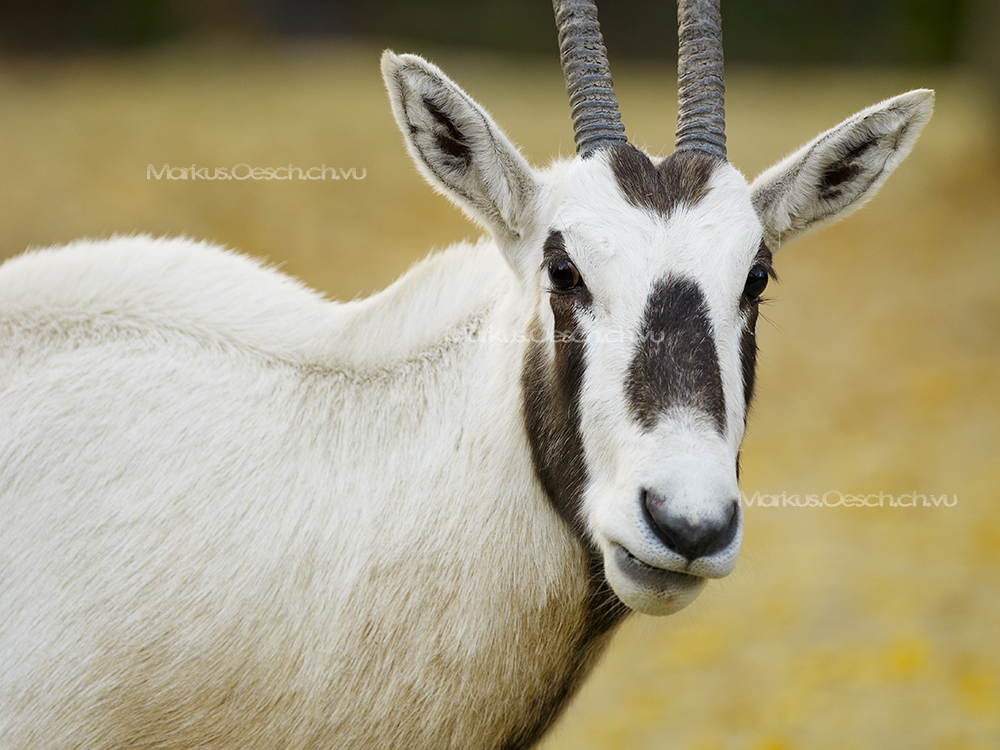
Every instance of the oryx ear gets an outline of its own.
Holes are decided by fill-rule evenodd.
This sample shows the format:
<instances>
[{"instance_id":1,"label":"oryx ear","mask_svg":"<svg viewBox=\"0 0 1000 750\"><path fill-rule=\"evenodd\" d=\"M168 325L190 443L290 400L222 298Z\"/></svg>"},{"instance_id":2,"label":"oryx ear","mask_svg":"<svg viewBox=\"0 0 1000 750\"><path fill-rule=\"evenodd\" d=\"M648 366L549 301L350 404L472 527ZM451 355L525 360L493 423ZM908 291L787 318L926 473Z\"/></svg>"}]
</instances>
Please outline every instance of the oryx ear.
<instances>
[{"instance_id":1,"label":"oryx ear","mask_svg":"<svg viewBox=\"0 0 1000 750\"><path fill-rule=\"evenodd\" d=\"M934 91L914 90L863 110L815 139L759 176L751 185L752 201L764 229L765 240L773 252L804 233L828 221L843 217L862 205L876 193L889 175L906 157L933 111Z\"/></svg>"},{"instance_id":2,"label":"oryx ear","mask_svg":"<svg viewBox=\"0 0 1000 750\"><path fill-rule=\"evenodd\" d=\"M538 188L533 172L521 154L508 140L486 112L435 66L414 55L397 55L388 50L382 55L381 67L394 114L412 158L428 182L494 235L502 247L526 233L534 217L534 203Z\"/></svg>"}]
</instances>

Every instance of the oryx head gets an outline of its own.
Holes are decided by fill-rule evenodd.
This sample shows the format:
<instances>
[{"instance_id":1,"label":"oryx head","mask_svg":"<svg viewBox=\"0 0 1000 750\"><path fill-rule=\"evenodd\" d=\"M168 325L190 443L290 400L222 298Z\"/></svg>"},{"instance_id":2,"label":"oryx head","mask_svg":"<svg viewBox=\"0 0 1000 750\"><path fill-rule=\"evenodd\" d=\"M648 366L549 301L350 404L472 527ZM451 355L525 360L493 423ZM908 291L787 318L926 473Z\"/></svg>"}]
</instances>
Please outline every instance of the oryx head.
<instances>
[{"instance_id":1,"label":"oryx head","mask_svg":"<svg viewBox=\"0 0 1000 750\"><path fill-rule=\"evenodd\" d=\"M772 253L806 230L855 209L872 196L909 151L932 111L932 91L912 91L860 112L811 142L749 184L726 159L719 0L682 0L679 4L679 109L675 151L665 158L651 157L626 142L593 2L554 0L578 155L543 172L532 169L482 108L434 66L417 57L385 53L382 65L393 109L412 156L427 179L491 232L529 300L528 344L521 363L525 423L538 476L557 510L602 561L605 577L620 600L633 609L654 614L671 613L691 602L709 578L725 577L735 565L743 531L737 477L738 454L754 382L758 304L772 274Z\"/></svg>"}]
</instances>

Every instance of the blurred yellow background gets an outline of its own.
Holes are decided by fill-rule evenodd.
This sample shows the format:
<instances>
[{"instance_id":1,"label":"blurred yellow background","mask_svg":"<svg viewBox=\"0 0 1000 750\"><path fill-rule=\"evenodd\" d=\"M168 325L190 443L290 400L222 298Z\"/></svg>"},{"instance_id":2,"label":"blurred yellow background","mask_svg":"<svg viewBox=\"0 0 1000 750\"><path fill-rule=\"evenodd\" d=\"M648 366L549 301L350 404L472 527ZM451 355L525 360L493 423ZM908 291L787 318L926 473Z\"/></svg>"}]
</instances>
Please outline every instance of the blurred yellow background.
<instances>
[{"instance_id":1,"label":"blurred yellow background","mask_svg":"<svg viewBox=\"0 0 1000 750\"><path fill-rule=\"evenodd\" d=\"M914 152L869 207L776 255L781 283L771 288L760 329L759 389L744 446L742 487L746 496L762 495L947 495L952 507L849 508L748 507L742 560L733 576L711 585L696 604L671 618L634 617L625 625L599 669L544 744L544 750L888 749L981 750L1000 747L1000 169L999 124L971 78L959 72L731 68L726 82L731 161L751 177L788 151L862 107L909 88L936 88L938 110ZM267 259L333 297L347 300L380 289L428 251L479 232L421 181L407 158L382 89L376 45L185 44L121 56L94 53L66 58L10 58L0 63L0 257L85 236L138 232L206 238ZM507 57L440 52L427 54L490 110L536 165L572 152L572 134L557 55ZM613 65L629 138L653 153L669 151L675 111L674 73L667 67L633 62ZM166 164L172 167L337 167L365 177L332 181L175 181L146 176Z\"/></svg>"}]
</instances>

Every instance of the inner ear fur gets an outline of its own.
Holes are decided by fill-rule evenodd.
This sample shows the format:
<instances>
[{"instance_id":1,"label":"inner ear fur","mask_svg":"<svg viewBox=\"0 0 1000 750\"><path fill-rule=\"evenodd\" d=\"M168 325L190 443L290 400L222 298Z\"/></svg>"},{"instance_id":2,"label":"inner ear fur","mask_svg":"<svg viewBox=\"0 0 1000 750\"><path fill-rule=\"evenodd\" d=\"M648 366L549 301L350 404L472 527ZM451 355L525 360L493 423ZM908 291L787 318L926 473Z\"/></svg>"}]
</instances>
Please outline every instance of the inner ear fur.
<instances>
[{"instance_id":1,"label":"inner ear fur","mask_svg":"<svg viewBox=\"0 0 1000 750\"><path fill-rule=\"evenodd\" d=\"M427 181L457 205L471 218L491 232L501 245L520 239L532 225L537 183L532 169L487 113L437 67L414 55L398 55L386 50L382 58L382 70L394 115L412 158Z\"/></svg>"},{"instance_id":2,"label":"inner ear fur","mask_svg":"<svg viewBox=\"0 0 1000 750\"><path fill-rule=\"evenodd\" d=\"M891 173L907 156L933 111L934 91L915 90L887 100L861 111L815 139L760 175L751 186L752 200L763 227L767 244L773 251L822 224L844 217L874 196Z\"/></svg>"}]
</instances>

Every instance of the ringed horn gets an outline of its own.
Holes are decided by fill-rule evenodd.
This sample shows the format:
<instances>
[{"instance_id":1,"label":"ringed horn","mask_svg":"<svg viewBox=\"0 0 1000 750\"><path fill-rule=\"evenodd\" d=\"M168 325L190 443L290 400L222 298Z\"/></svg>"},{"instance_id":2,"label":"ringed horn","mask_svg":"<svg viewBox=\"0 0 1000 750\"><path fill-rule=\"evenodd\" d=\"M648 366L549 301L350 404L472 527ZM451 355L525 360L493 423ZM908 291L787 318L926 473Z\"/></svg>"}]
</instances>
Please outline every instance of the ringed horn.
<instances>
[{"instance_id":1,"label":"ringed horn","mask_svg":"<svg viewBox=\"0 0 1000 750\"><path fill-rule=\"evenodd\" d=\"M723 54L722 50L720 0L678 0L678 120L675 146L677 150L698 150L725 159ZM552 0L559 37L560 55L570 101L577 153L585 159L596 150L627 143L615 95L605 48L598 24L596 4L592 0Z\"/></svg>"},{"instance_id":2,"label":"ringed horn","mask_svg":"<svg viewBox=\"0 0 1000 750\"><path fill-rule=\"evenodd\" d=\"M614 91L605 48L597 20L597 9L593 0L552 0L559 37L560 56L569 96L577 153L585 159L598 149L627 143Z\"/></svg>"}]
</instances>

